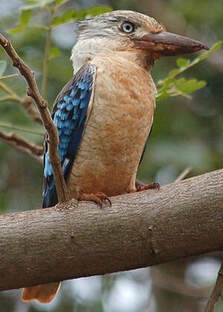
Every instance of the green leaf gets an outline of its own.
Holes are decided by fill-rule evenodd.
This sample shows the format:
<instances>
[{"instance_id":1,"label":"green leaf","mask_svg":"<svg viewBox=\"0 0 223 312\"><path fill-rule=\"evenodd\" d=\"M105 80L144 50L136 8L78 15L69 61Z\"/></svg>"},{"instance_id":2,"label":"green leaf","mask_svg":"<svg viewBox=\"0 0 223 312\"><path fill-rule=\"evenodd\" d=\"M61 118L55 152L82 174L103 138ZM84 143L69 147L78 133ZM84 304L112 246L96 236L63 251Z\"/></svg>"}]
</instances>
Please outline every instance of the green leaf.
<instances>
[{"instance_id":1,"label":"green leaf","mask_svg":"<svg viewBox=\"0 0 223 312\"><path fill-rule=\"evenodd\" d=\"M168 75L168 77L174 77L180 73L180 69L174 69L170 71Z\"/></svg>"},{"instance_id":2,"label":"green leaf","mask_svg":"<svg viewBox=\"0 0 223 312\"><path fill-rule=\"evenodd\" d=\"M206 86L206 82L204 81L198 81L198 80L194 78L189 80L184 79L186 78L177 79L175 84L177 89L182 92L186 94L189 94L197 90Z\"/></svg>"},{"instance_id":3,"label":"green leaf","mask_svg":"<svg viewBox=\"0 0 223 312\"><path fill-rule=\"evenodd\" d=\"M186 78L176 79L176 75L177 76L186 70L192 67L205 59L222 46L223 41L219 41L212 46L210 50L202 54L197 57L192 61L190 61L184 58L178 58L177 63L178 68L171 70L168 75L164 80L159 80L158 83L159 88L156 96L158 101L162 99L167 98L171 96L175 96L179 95L186 96L191 93L205 86L207 82L203 81L198 81L195 79L186 80Z\"/></svg>"},{"instance_id":4,"label":"green leaf","mask_svg":"<svg viewBox=\"0 0 223 312\"><path fill-rule=\"evenodd\" d=\"M30 10L25 10L27 11L22 11L19 18L19 22L20 26L26 26L28 24L30 20L32 15L32 11Z\"/></svg>"},{"instance_id":5,"label":"green leaf","mask_svg":"<svg viewBox=\"0 0 223 312\"><path fill-rule=\"evenodd\" d=\"M177 66L180 67L185 67L191 62L187 59L183 58L178 58L177 61Z\"/></svg>"},{"instance_id":6,"label":"green leaf","mask_svg":"<svg viewBox=\"0 0 223 312\"><path fill-rule=\"evenodd\" d=\"M156 95L156 102L158 102L165 99L170 97L170 95L165 91L161 91L163 92L158 92Z\"/></svg>"},{"instance_id":7,"label":"green leaf","mask_svg":"<svg viewBox=\"0 0 223 312\"><path fill-rule=\"evenodd\" d=\"M22 9L20 16L19 17L19 26L13 29L8 30L8 32L12 34L22 32L25 28L29 22L31 18L32 14L32 11L30 10L23 11Z\"/></svg>"},{"instance_id":8,"label":"green leaf","mask_svg":"<svg viewBox=\"0 0 223 312\"><path fill-rule=\"evenodd\" d=\"M70 20L74 20L76 15L76 11L73 9L71 9L67 11L63 14L54 18L51 23L52 26L56 26L72 21Z\"/></svg>"},{"instance_id":9,"label":"green leaf","mask_svg":"<svg viewBox=\"0 0 223 312\"><path fill-rule=\"evenodd\" d=\"M3 60L0 60L0 76L2 76L3 75L5 71L7 66L7 62Z\"/></svg>"},{"instance_id":10,"label":"green leaf","mask_svg":"<svg viewBox=\"0 0 223 312\"><path fill-rule=\"evenodd\" d=\"M26 1L27 3L31 3L30 5L24 6L20 9L25 10L32 10L38 8L42 8L56 1L54 0L37 0L33 1L29 1L31 2Z\"/></svg>"},{"instance_id":11,"label":"green leaf","mask_svg":"<svg viewBox=\"0 0 223 312\"><path fill-rule=\"evenodd\" d=\"M204 81L199 81L195 78L187 80L185 78L175 79L171 78L173 79L166 79L164 85L163 83L163 87L159 89L156 95L156 100L158 101L171 97L180 95L185 97L189 97L188 95L193 92L206 86L206 82Z\"/></svg>"},{"instance_id":12,"label":"green leaf","mask_svg":"<svg viewBox=\"0 0 223 312\"><path fill-rule=\"evenodd\" d=\"M75 9L71 9L67 11L63 14L54 18L51 24L51 25L55 27L56 26L69 22L79 19L82 19L86 17L87 16L93 16L111 11L112 9L109 7L105 6L102 6L98 7L94 7L86 10L82 10L76 11Z\"/></svg>"},{"instance_id":13,"label":"green leaf","mask_svg":"<svg viewBox=\"0 0 223 312\"><path fill-rule=\"evenodd\" d=\"M42 6L38 3L34 3L36 4L33 4L21 7L21 8L23 11L28 10L32 10L38 8L40 8Z\"/></svg>"},{"instance_id":14,"label":"green leaf","mask_svg":"<svg viewBox=\"0 0 223 312\"><path fill-rule=\"evenodd\" d=\"M61 5L69 1L67 0L56 0L56 4L59 5Z\"/></svg>"},{"instance_id":15,"label":"green leaf","mask_svg":"<svg viewBox=\"0 0 223 312\"><path fill-rule=\"evenodd\" d=\"M87 10L86 11L87 14L85 16L87 15L92 16L94 16L109 12L113 11L112 10L112 8L108 6L97 6L93 7Z\"/></svg>"},{"instance_id":16,"label":"green leaf","mask_svg":"<svg viewBox=\"0 0 223 312\"><path fill-rule=\"evenodd\" d=\"M49 60L51 60L55 58L60 56L61 54L61 50L59 48L55 47L53 47L52 49L51 47L49 58Z\"/></svg>"},{"instance_id":17,"label":"green leaf","mask_svg":"<svg viewBox=\"0 0 223 312\"><path fill-rule=\"evenodd\" d=\"M54 6L54 10L56 10L61 6L68 2L70 0L55 0L56 2Z\"/></svg>"},{"instance_id":18,"label":"green leaf","mask_svg":"<svg viewBox=\"0 0 223 312\"><path fill-rule=\"evenodd\" d=\"M7 30L9 34L13 34L21 32L25 29L25 26L18 26L18 27L11 29Z\"/></svg>"}]
</instances>

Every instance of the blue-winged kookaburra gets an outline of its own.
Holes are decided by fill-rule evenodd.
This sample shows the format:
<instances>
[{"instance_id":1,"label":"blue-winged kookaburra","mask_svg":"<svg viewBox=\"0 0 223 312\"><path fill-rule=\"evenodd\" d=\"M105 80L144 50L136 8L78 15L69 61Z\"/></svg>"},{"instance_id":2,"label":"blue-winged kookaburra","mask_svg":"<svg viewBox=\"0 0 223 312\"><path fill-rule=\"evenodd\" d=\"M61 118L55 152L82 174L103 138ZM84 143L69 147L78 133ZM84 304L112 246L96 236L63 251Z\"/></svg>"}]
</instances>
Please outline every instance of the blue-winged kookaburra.
<instances>
[{"instance_id":1,"label":"blue-winged kookaburra","mask_svg":"<svg viewBox=\"0 0 223 312\"><path fill-rule=\"evenodd\" d=\"M154 18L132 11L115 11L79 21L78 39L73 48L71 59L73 63L74 75L57 97L53 108L52 117L58 130L59 140L59 154L64 176L72 198L79 200L92 200L98 203L111 196L136 191L136 174L153 121L156 88L150 74L151 69L155 61L163 56L179 55L198 51L207 47L199 42L182 36L167 32ZM35 299L44 303L50 302L55 296L59 288L60 282L25 288L23 292L23 300L27 301ZM46 148L45 159L43 207L52 207L58 202L54 179L47 149Z\"/></svg>"}]
</instances>

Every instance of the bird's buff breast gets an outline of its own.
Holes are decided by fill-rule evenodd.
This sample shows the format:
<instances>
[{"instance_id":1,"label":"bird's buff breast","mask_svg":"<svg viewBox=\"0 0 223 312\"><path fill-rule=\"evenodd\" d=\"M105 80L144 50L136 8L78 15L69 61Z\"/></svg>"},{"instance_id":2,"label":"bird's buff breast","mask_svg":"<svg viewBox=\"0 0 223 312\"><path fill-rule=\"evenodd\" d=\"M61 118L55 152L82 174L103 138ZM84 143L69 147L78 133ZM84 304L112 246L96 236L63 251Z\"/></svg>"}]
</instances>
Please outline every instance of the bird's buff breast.
<instances>
[{"instance_id":1,"label":"bird's buff breast","mask_svg":"<svg viewBox=\"0 0 223 312\"><path fill-rule=\"evenodd\" d=\"M102 192L109 196L113 196L135 190L135 178L141 156L152 124L155 102L155 88L150 74L142 68L133 63L123 60L100 58L93 61L97 68L95 87L92 109L88 118L81 143L68 181L72 197L78 198L83 193L91 193Z\"/></svg>"}]
</instances>

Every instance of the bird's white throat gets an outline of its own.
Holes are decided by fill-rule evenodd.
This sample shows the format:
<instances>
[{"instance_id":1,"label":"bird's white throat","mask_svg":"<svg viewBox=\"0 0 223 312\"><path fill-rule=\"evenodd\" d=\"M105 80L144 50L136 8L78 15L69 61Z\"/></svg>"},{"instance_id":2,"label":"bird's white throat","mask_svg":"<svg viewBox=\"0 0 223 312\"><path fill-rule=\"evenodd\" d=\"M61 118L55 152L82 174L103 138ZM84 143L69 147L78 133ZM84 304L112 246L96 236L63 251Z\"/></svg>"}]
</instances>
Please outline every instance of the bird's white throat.
<instances>
[{"instance_id":1,"label":"bird's white throat","mask_svg":"<svg viewBox=\"0 0 223 312\"><path fill-rule=\"evenodd\" d=\"M116 41L98 37L99 38L83 39L79 39L72 49L71 60L73 64L74 74L79 70L81 66L85 64L86 62L91 60L97 55L103 55L111 53L115 49L116 45Z\"/></svg>"}]
</instances>

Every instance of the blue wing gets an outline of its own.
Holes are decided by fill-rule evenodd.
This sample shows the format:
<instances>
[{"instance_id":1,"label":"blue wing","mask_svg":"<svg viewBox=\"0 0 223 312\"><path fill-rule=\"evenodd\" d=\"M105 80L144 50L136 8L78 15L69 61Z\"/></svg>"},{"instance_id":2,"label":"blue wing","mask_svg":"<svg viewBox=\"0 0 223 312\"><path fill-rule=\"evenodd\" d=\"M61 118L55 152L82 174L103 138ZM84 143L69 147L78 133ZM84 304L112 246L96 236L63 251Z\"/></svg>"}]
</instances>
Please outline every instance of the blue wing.
<instances>
[{"instance_id":1,"label":"blue wing","mask_svg":"<svg viewBox=\"0 0 223 312\"><path fill-rule=\"evenodd\" d=\"M64 177L67 180L76 154L80 143L92 93L96 70L95 66L89 63L82 67L74 76L72 80L66 85L57 97L53 109L52 117L55 124L57 126L59 139L58 153L60 158ZM45 140L46 144L44 159L44 179L43 202L43 208L54 206L58 201L52 168L50 162L49 157L47 140Z\"/></svg>"}]
</instances>

